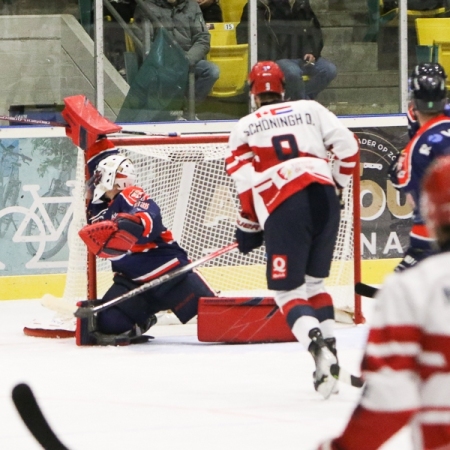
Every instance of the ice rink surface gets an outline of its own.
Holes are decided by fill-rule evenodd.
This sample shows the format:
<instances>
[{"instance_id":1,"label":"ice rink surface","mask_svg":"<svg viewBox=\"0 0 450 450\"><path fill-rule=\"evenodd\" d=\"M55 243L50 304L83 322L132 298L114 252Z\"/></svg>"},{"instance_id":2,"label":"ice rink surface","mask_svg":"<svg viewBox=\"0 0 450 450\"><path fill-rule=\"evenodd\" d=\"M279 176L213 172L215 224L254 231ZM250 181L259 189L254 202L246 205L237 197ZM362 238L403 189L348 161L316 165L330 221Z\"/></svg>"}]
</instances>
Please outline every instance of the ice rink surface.
<instances>
[{"instance_id":1,"label":"ice rink surface","mask_svg":"<svg viewBox=\"0 0 450 450\"><path fill-rule=\"evenodd\" d=\"M314 391L312 383L313 359L299 343L233 345L200 343L196 336L196 325L159 325L148 332L156 338L151 343L124 347L77 347L73 339L58 340L28 337L23 334L22 327L43 312L39 301L0 301L0 358L1 364L0 403L0 450L32 450L41 448L28 431L19 416L11 399L11 391L17 383L25 382L31 387L49 423L63 443L71 450L286 450L313 450L323 440L337 434L342 430L360 395L357 389L341 384L339 394L326 401ZM340 364L357 375L368 329L367 325L349 326L336 327ZM409 429L404 429L384 446L383 450L410 450ZM364 313L370 320L370 307L365 304Z\"/></svg>"}]
</instances>

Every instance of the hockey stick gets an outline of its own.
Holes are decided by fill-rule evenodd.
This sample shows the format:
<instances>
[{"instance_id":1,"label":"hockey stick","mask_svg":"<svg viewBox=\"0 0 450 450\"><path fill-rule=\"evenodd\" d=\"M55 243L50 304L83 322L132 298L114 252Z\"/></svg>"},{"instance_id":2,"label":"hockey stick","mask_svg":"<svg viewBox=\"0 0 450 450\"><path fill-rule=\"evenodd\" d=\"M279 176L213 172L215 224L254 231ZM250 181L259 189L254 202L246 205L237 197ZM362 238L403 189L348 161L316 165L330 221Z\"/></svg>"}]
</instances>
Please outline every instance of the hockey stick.
<instances>
[{"instance_id":1,"label":"hockey stick","mask_svg":"<svg viewBox=\"0 0 450 450\"><path fill-rule=\"evenodd\" d=\"M12 399L23 421L31 433L39 443L45 450L69 450L59 439L50 427L42 412L30 387L26 384L22 383L14 387L12 393Z\"/></svg>"},{"instance_id":2,"label":"hockey stick","mask_svg":"<svg viewBox=\"0 0 450 450\"><path fill-rule=\"evenodd\" d=\"M377 288L361 282L359 282L355 284L355 293L362 296L370 298L374 298L377 293L380 290Z\"/></svg>"},{"instance_id":3,"label":"hockey stick","mask_svg":"<svg viewBox=\"0 0 450 450\"><path fill-rule=\"evenodd\" d=\"M343 368L338 364L333 364L330 368L331 375L340 381L353 387L362 388L364 384L363 378L353 375Z\"/></svg>"},{"instance_id":4,"label":"hockey stick","mask_svg":"<svg viewBox=\"0 0 450 450\"><path fill-rule=\"evenodd\" d=\"M0 115L0 120L17 122L26 124L35 125L39 125L57 127L62 127L66 128L68 125L63 123L57 122L34 119L30 119L22 116L10 116ZM164 137L176 137L192 135L197 135L202 134L202 132L181 132L181 133L173 131L174 132L160 133L150 133L141 131L129 130L122 130L116 133L111 133L112 135L117 134L123 134L143 136ZM226 135L230 133L226 131L208 131L207 133L203 132L203 134L208 135Z\"/></svg>"},{"instance_id":5,"label":"hockey stick","mask_svg":"<svg viewBox=\"0 0 450 450\"><path fill-rule=\"evenodd\" d=\"M96 307L79 307L74 314L76 318L87 318L97 313L110 308L130 298L140 294L150 289L160 285L177 277L211 260L237 248L238 244L234 242L211 253L199 259L159 277L144 284L114 299L108 301Z\"/></svg>"},{"instance_id":6,"label":"hockey stick","mask_svg":"<svg viewBox=\"0 0 450 450\"><path fill-rule=\"evenodd\" d=\"M41 120L35 119L31 119L21 116L8 116L0 115L0 120L17 122L22 123L33 125L42 125L56 127L63 127L65 128L69 125L62 123L58 122ZM117 133L124 134L136 135L147 136L170 137L177 137L181 135L177 132L157 133L150 133L138 131L126 130L122 130Z\"/></svg>"}]
</instances>

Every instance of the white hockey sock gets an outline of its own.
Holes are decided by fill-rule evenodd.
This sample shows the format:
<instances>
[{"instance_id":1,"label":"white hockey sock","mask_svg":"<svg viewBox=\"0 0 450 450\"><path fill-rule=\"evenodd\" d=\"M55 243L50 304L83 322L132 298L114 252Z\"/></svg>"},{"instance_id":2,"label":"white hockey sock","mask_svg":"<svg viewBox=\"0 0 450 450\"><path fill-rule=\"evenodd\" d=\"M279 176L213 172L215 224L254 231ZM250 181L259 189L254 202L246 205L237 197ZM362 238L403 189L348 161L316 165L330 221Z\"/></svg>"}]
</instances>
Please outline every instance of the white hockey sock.
<instances>
[{"instance_id":1,"label":"white hockey sock","mask_svg":"<svg viewBox=\"0 0 450 450\"><path fill-rule=\"evenodd\" d=\"M309 316L302 316L295 322L293 328L292 326L292 331L297 340L298 340L307 350L312 340L309 337L309 331L314 328L320 328L319 321L315 317Z\"/></svg>"},{"instance_id":2,"label":"white hockey sock","mask_svg":"<svg viewBox=\"0 0 450 450\"><path fill-rule=\"evenodd\" d=\"M334 326L335 322L333 319L329 319L324 321L320 323L320 328L322 332L323 337L326 338L331 338L335 337Z\"/></svg>"}]
</instances>

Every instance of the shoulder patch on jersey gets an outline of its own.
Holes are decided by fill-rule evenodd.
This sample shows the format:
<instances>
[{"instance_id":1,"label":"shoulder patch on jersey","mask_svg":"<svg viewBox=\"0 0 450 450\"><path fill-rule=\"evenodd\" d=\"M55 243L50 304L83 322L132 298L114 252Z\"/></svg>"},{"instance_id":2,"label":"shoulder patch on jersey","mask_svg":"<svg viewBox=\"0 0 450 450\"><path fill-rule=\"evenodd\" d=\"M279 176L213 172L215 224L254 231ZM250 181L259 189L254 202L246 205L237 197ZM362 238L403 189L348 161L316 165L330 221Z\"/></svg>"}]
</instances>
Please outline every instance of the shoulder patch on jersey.
<instances>
[{"instance_id":1,"label":"shoulder patch on jersey","mask_svg":"<svg viewBox=\"0 0 450 450\"><path fill-rule=\"evenodd\" d=\"M433 143L438 143L442 141L444 139L442 135L440 134L432 134L434 135L430 135L427 139L428 142Z\"/></svg>"},{"instance_id":2,"label":"shoulder patch on jersey","mask_svg":"<svg viewBox=\"0 0 450 450\"><path fill-rule=\"evenodd\" d=\"M142 196L144 192L143 189L137 186L131 186L126 188L125 188L121 193L130 204L134 205Z\"/></svg>"}]
</instances>

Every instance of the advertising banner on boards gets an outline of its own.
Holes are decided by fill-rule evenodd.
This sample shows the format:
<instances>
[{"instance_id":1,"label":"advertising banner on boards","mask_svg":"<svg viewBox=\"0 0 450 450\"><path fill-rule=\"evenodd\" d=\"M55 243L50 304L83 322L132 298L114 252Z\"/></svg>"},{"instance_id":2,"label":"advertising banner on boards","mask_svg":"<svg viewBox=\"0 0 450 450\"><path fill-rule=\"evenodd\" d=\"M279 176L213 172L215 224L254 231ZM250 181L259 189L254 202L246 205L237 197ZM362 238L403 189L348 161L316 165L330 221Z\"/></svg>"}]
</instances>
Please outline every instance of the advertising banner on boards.
<instances>
[{"instance_id":1,"label":"advertising banner on boards","mask_svg":"<svg viewBox=\"0 0 450 450\"><path fill-rule=\"evenodd\" d=\"M73 214L73 190L78 149L66 137L48 137L40 138L0 139L0 276L51 273L66 273L69 254L67 242L68 230ZM408 140L407 127L360 128L353 130L359 139L361 152L360 176L361 190L362 259L401 258L408 241L408 234L411 224L411 209L404 196L394 189L388 179L388 169L397 153L404 148ZM232 241L234 227L229 223L230 237ZM211 186L211 192L217 192L221 186ZM234 212L229 219L234 222ZM218 185L224 181L217 180Z\"/></svg>"},{"instance_id":2,"label":"advertising banner on boards","mask_svg":"<svg viewBox=\"0 0 450 450\"><path fill-rule=\"evenodd\" d=\"M362 259L402 258L403 250L407 247L409 230L412 224L411 220L412 208L406 202L406 197L394 188L388 178L388 170L398 152L405 147L409 139L406 127L387 127L383 128L366 128L354 130L359 139L361 154L360 174L361 186L362 252Z\"/></svg>"}]
</instances>

